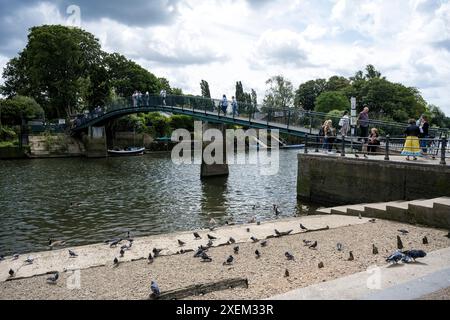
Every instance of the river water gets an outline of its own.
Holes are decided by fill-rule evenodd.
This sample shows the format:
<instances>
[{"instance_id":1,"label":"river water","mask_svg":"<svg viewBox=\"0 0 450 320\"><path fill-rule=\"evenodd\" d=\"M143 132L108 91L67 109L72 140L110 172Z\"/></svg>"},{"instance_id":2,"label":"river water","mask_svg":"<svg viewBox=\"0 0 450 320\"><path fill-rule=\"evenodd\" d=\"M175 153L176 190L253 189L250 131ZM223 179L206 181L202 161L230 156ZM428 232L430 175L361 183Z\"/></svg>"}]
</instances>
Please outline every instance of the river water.
<instances>
[{"instance_id":1,"label":"river water","mask_svg":"<svg viewBox=\"0 0 450 320\"><path fill-rule=\"evenodd\" d=\"M212 217L220 224L226 221L243 222L254 216L261 220L274 219L272 204L278 204L282 211L281 216L292 216L308 212L312 207L296 202L297 156L298 150L280 150L280 162L278 174L268 176L260 175L261 164L231 165L229 177L200 180L200 165L177 165L172 162L170 153L158 154L147 154L143 156L96 159L77 158L0 161L0 253L5 255L49 249L47 245L49 237L67 241L68 247L99 242L115 237L129 230L132 236L139 236L194 229L205 227Z\"/></svg>"}]
</instances>

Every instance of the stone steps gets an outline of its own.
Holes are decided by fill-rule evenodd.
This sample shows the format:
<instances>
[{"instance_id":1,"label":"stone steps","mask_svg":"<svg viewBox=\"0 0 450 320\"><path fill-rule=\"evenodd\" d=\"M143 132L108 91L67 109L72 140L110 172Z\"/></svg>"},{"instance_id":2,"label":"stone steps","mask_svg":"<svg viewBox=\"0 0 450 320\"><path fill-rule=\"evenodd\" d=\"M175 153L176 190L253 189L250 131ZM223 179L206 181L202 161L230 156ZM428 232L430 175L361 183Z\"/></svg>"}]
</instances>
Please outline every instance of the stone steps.
<instances>
[{"instance_id":1,"label":"stone steps","mask_svg":"<svg viewBox=\"0 0 450 320\"><path fill-rule=\"evenodd\" d=\"M384 219L410 223L417 223L437 227L450 229L450 197L439 197L441 198L415 200L411 201L395 201L379 203L363 204L356 205L340 206L329 208L323 208L317 211L323 214L329 213L336 214L354 216L360 215L366 217Z\"/></svg>"}]
</instances>

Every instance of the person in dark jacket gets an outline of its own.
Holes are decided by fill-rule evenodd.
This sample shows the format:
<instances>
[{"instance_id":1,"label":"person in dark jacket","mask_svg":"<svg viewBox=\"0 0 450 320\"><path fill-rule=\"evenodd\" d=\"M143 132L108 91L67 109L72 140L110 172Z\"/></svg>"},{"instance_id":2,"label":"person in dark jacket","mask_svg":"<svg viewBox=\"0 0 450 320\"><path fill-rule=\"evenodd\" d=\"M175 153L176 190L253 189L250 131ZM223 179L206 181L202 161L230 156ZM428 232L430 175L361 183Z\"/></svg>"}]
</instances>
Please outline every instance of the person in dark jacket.
<instances>
[{"instance_id":1,"label":"person in dark jacket","mask_svg":"<svg viewBox=\"0 0 450 320\"><path fill-rule=\"evenodd\" d=\"M429 125L427 116L423 115L422 118L419 128L420 130L420 136L419 134L420 141L420 145L424 154L428 153L427 152L427 148L429 135Z\"/></svg>"},{"instance_id":2,"label":"person in dark jacket","mask_svg":"<svg viewBox=\"0 0 450 320\"><path fill-rule=\"evenodd\" d=\"M417 160L417 156L421 156L420 144L419 143L420 128L416 125L416 121L414 119L410 119L409 121L409 125L406 129L404 133L405 133L406 137L405 143L401 155L407 155L406 160L408 160L409 162L411 155L413 158L413 160Z\"/></svg>"}]
</instances>

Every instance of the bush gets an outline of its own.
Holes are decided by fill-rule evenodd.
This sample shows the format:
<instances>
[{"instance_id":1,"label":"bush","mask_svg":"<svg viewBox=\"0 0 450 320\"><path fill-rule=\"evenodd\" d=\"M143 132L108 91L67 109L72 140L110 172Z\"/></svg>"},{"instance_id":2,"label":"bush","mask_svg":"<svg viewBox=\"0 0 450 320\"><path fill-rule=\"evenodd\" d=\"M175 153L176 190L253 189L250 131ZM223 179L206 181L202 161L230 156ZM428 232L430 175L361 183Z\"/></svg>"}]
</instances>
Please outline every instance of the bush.
<instances>
[{"instance_id":1,"label":"bush","mask_svg":"<svg viewBox=\"0 0 450 320\"><path fill-rule=\"evenodd\" d=\"M6 141L15 140L17 137L17 133L11 128L5 126L1 126L3 127L0 127L0 141Z\"/></svg>"},{"instance_id":2,"label":"bush","mask_svg":"<svg viewBox=\"0 0 450 320\"><path fill-rule=\"evenodd\" d=\"M17 125L21 124L21 119L29 120L33 119L40 118L45 114L41 106L32 98L24 96L16 96L12 98L0 101L1 106L1 117L2 123L13 125Z\"/></svg>"},{"instance_id":3,"label":"bush","mask_svg":"<svg viewBox=\"0 0 450 320\"><path fill-rule=\"evenodd\" d=\"M191 132L194 130L194 120L192 117L183 115L173 115L170 119L170 126L172 130L181 129L185 129Z\"/></svg>"}]
</instances>

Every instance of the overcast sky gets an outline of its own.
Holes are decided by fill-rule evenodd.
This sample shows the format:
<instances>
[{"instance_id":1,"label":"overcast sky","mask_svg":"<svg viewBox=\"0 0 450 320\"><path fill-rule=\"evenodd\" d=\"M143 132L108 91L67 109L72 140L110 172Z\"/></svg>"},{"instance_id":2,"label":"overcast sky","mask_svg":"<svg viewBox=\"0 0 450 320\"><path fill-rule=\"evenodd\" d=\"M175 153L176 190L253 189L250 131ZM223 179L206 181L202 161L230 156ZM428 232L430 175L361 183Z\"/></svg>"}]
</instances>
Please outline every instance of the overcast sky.
<instances>
[{"instance_id":1,"label":"overcast sky","mask_svg":"<svg viewBox=\"0 0 450 320\"><path fill-rule=\"evenodd\" d=\"M265 79L280 73L293 82L295 87L306 80L329 77L336 74L348 77L372 63L390 80L419 88L426 100L439 106L450 116L450 0L211 0L140 0L132 1L82 0L24 1L0 0L0 69L25 46L27 30L31 26L45 24L78 24L101 40L102 48L109 52L118 52L137 62L155 74L169 79L172 86L180 87L187 93L200 94L200 79L209 81L212 96L219 97L223 94L234 95L235 81L242 81L245 90L256 89L261 103L265 88ZM80 20L75 9L72 5L80 7Z\"/></svg>"}]
</instances>

